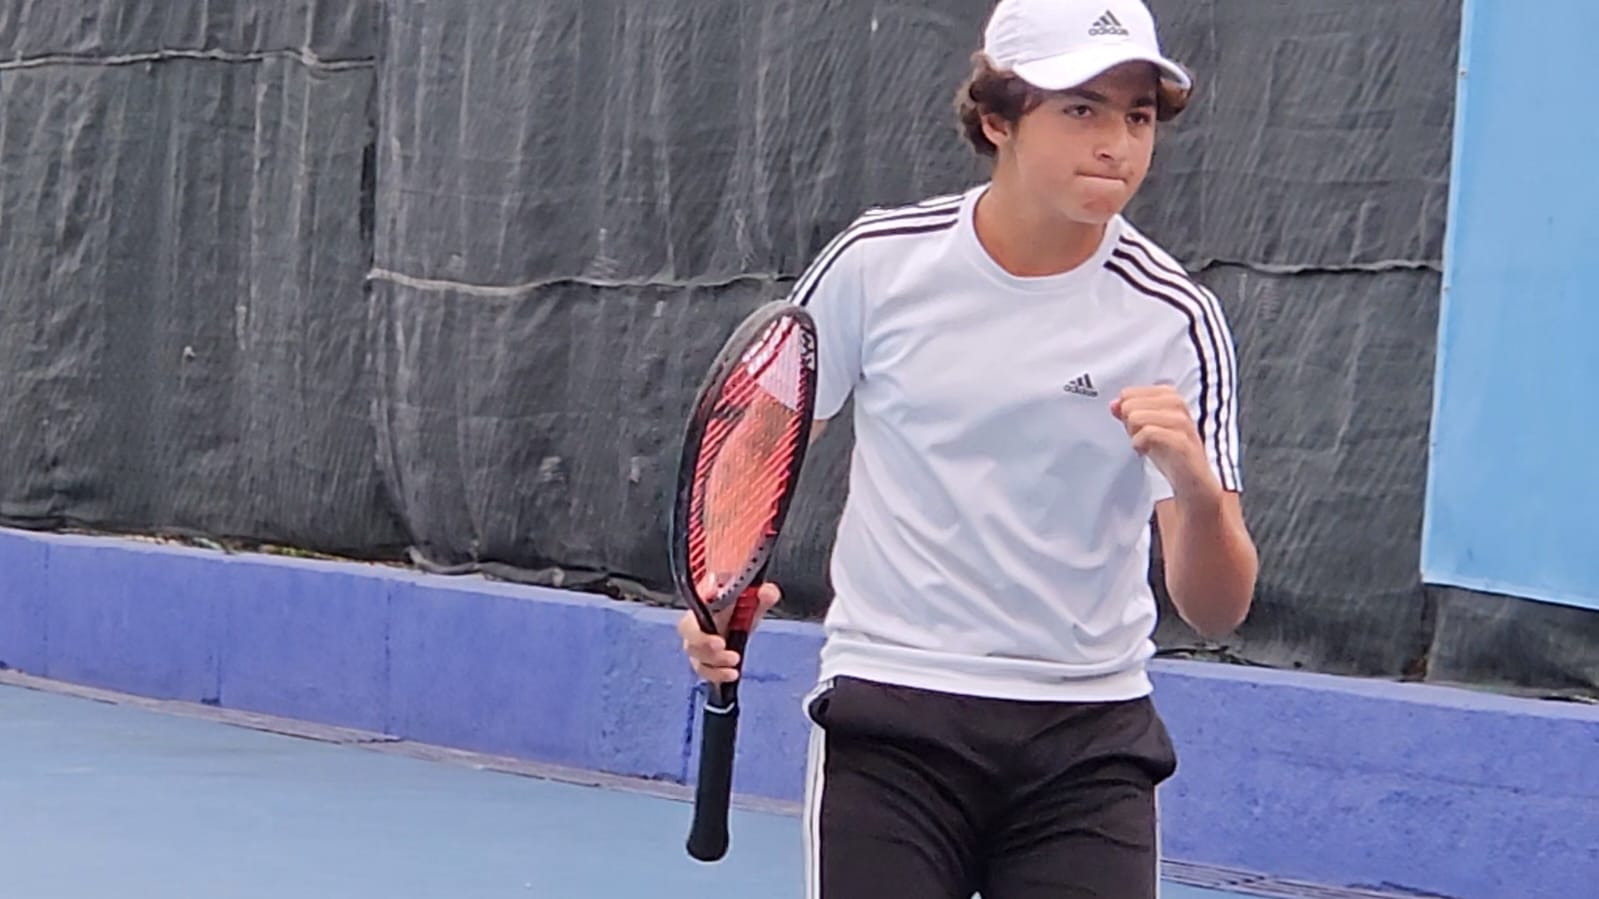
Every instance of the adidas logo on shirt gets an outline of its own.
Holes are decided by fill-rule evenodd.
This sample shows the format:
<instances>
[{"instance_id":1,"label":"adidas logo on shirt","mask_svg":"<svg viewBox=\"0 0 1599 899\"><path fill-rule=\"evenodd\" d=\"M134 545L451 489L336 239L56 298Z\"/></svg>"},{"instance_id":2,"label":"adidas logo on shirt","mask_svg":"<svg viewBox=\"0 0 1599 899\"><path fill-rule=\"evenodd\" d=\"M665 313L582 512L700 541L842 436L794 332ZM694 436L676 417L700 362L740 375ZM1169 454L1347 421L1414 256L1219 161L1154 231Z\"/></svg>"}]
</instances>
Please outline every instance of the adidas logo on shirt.
<instances>
[{"instance_id":1,"label":"adidas logo on shirt","mask_svg":"<svg viewBox=\"0 0 1599 899\"><path fill-rule=\"evenodd\" d=\"M1126 37L1131 33L1122 25L1112 12L1106 11L1100 18L1095 21L1088 32L1090 36L1105 36L1110 35Z\"/></svg>"},{"instance_id":2,"label":"adidas logo on shirt","mask_svg":"<svg viewBox=\"0 0 1599 899\"><path fill-rule=\"evenodd\" d=\"M1089 374L1085 373L1066 384L1064 388L1065 392L1091 397L1096 397L1100 394L1093 384Z\"/></svg>"}]
</instances>

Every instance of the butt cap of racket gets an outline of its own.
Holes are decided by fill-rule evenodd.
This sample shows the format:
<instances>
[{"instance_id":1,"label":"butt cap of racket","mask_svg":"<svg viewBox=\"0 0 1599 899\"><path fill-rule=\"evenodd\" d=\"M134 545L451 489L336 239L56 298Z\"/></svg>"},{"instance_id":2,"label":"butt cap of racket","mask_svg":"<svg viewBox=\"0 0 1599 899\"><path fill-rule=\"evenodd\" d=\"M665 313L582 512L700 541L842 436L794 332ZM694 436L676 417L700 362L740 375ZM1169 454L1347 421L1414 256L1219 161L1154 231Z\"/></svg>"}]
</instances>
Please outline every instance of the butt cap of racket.
<instances>
[{"instance_id":1,"label":"butt cap of racket","mask_svg":"<svg viewBox=\"0 0 1599 899\"><path fill-rule=\"evenodd\" d=\"M721 709L707 703L703 720L703 736L694 817L687 842L687 850L690 856L701 862L715 862L724 857L730 844L728 823L733 767L734 746L738 715L737 703Z\"/></svg>"}]
</instances>

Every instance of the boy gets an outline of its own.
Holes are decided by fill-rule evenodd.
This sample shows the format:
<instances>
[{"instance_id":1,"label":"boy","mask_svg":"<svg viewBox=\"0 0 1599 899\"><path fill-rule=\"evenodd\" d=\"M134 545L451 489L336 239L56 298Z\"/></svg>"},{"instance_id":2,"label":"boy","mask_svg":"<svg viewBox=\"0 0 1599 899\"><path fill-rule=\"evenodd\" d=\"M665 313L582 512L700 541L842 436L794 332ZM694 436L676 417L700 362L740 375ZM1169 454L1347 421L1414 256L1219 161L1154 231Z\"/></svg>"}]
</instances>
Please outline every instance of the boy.
<instances>
[{"instance_id":1,"label":"boy","mask_svg":"<svg viewBox=\"0 0 1599 899\"><path fill-rule=\"evenodd\" d=\"M812 312L819 327L818 425L855 397L850 487L833 554L820 683L805 704L813 725L805 811L807 897L936 899L1153 898L1159 877L1155 788L1175 771L1175 753L1148 695L1156 606L1147 582L1151 513L1159 527L1173 604L1203 634L1232 630L1247 614L1259 561L1240 512L1235 357L1219 301L1120 216L1150 167L1157 123L1180 114L1192 86L1188 73L1161 54L1152 17L1140 0L1001 0L990 19L974 73L959 95L960 123L973 148L994 161L991 181L962 194L862 216L827 247L795 286L792 299ZM737 657L685 616L679 629L694 670L710 681L729 681ZM780 595L766 584L765 609Z\"/></svg>"}]
</instances>

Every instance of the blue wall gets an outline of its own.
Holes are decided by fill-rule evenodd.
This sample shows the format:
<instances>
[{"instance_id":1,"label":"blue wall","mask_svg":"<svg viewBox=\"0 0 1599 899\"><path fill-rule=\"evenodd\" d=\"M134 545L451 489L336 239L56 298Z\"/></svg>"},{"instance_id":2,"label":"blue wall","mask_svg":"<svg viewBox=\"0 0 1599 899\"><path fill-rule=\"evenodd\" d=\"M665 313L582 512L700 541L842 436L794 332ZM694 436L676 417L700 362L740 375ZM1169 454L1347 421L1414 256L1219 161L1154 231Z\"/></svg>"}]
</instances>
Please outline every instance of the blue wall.
<instances>
[{"instance_id":1,"label":"blue wall","mask_svg":"<svg viewBox=\"0 0 1599 899\"><path fill-rule=\"evenodd\" d=\"M182 699L382 732L407 739L631 776L684 783L693 769L696 690L673 631L677 613L593 597L359 565L229 555L126 541L0 532L0 661L33 674L160 698ZM1155 666L1156 700L1181 753L1179 771L1162 793L1164 842L1170 858L1341 886L1387 884L1465 899L1574 899L1599 882L1599 708L1511 699L1456 690L1192 663L1162 663ZM807 726L800 705L815 676L821 634L815 625L775 621L764 624L751 651L735 785L739 792L791 802L801 799ZM681 832L660 837L679 845Z\"/></svg>"},{"instance_id":2,"label":"blue wall","mask_svg":"<svg viewBox=\"0 0 1599 899\"><path fill-rule=\"evenodd\" d=\"M1599 175L1599 120L1592 108L1594 41L1599 32L1599 3L1594 0L1539 0L1535 3L1466 0L1452 202L1437 370L1437 389L1422 566L1427 581L1599 609L1599 546L1590 518L1599 505Z\"/></svg>"}]
</instances>

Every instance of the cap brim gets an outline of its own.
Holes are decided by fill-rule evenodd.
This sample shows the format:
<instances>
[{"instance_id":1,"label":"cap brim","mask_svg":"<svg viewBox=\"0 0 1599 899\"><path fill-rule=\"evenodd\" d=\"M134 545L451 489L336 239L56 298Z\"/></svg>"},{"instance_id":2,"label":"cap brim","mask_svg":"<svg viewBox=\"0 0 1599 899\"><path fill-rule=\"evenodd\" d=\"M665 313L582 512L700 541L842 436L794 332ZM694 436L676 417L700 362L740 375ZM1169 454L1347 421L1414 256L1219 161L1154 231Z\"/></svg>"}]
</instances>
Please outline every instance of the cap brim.
<instances>
[{"instance_id":1,"label":"cap brim","mask_svg":"<svg viewBox=\"0 0 1599 899\"><path fill-rule=\"evenodd\" d=\"M1044 90L1057 91L1078 87L1113 67L1129 62L1141 61L1153 64L1160 70L1161 77L1185 90L1193 89L1191 79L1180 66L1158 54L1153 54L1131 43L1101 45L1063 55L1017 64L1013 69L1015 74L1036 87Z\"/></svg>"}]
</instances>

